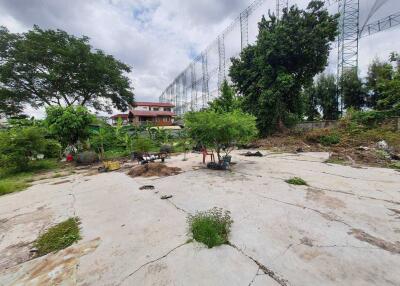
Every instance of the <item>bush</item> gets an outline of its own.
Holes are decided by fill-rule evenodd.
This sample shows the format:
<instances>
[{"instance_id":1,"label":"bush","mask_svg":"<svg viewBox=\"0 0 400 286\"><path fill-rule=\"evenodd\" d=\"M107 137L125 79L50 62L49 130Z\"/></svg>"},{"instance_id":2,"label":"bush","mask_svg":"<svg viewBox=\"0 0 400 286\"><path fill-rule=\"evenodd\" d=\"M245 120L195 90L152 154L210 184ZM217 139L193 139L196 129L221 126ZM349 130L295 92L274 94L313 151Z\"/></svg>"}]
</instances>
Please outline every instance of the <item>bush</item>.
<instances>
[{"instance_id":1,"label":"bush","mask_svg":"<svg viewBox=\"0 0 400 286\"><path fill-rule=\"evenodd\" d=\"M296 185L308 185L306 181L301 178L297 177L293 177L293 178L286 180L285 182L289 184Z\"/></svg>"},{"instance_id":2,"label":"bush","mask_svg":"<svg viewBox=\"0 0 400 286\"><path fill-rule=\"evenodd\" d=\"M14 169L17 171L27 170L32 159L35 159L38 154L42 154L45 150L45 147L49 140L44 138L45 130L38 127L27 127L25 128L13 128L9 130L0 132L0 167L5 168Z\"/></svg>"},{"instance_id":3,"label":"bush","mask_svg":"<svg viewBox=\"0 0 400 286\"><path fill-rule=\"evenodd\" d=\"M78 218L71 218L63 222L62 222L55 226L50 228L35 241L34 245L37 249L37 255L42 256L47 254L51 252L62 250L71 245L80 239L79 220Z\"/></svg>"},{"instance_id":4,"label":"bush","mask_svg":"<svg viewBox=\"0 0 400 286\"><path fill-rule=\"evenodd\" d=\"M350 120L360 125L371 128L381 123L385 120L390 117L389 113L385 111L378 111L374 110L368 111L360 111L348 110L347 113L346 117L349 117Z\"/></svg>"},{"instance_id":5,"label":"bush","mask_svg":"<svg viewBox=\"0 0 400 286\"><path fill-rule=\"evenodd\" d=\"M199 242L204 243L209 248L220 245L228 243L228 238L230 231L230 227L233 222L230 216L230 212L228 211L223 212L221 208L214 208L210 210L203 212L198 212L194 215L190 215L188 218L189 230L195 240Z\"/></svg>"},{"instance_id":6,"label":"bush","mask_svg":"<svg viewBox=\"0 0 400 286\"><path fill-rule=\"evenodd\" d=\"M76 155L76 162L80 164L92 164L98 161L99 160L98 156L95 152L91 151L85 151Z\"/></svg>"},{"instance_id":7,"label":"bush","mask_svg":"<svg viewBox=\"0 0 400 286\"><path fill-rule=\"evenodd\" d=\"M93 122L94 118L86 108L81 106L57 107L53 106L46 109L47 116L45 122L49 129L52 134L62 143L63 147L65 147L69 145L73 145L80 141L86 140L89 136L89 125Z\"/></svg>"},{"instance_id":8,"label":"bush","mask_svg":"<svg viewBox=\"0 0 400 286\"><path fill-rule=\"evenodd\" d=\"M50 139L46 142L45 146L44 151L45 158L60 158L62 149L61 145L58 141Z\"/></svg>"},{"instance_id":9,"label":"bush","mask_svg":"<svg viewBox=\"0 0 400 286\"><path fill-rule=\"evenodd\" d=\"M144 137L137 137L133 142L133 150L136 152L143 153L148 152L154 148L155 146L153 142L150 138Z\"/></svg>"},{"instance_id":10,"label":"bush","mask_svg":"<svg viewBox=\"0 0 400 286\"><path fill-rule=\"evenodd\" d=\"M306 135L306 140L312 143L319 143L325 146L329 146L334 145L340 143L340 135L337 133L329 129L318 129L310 131Z\"/></svg>"}]
</instances>

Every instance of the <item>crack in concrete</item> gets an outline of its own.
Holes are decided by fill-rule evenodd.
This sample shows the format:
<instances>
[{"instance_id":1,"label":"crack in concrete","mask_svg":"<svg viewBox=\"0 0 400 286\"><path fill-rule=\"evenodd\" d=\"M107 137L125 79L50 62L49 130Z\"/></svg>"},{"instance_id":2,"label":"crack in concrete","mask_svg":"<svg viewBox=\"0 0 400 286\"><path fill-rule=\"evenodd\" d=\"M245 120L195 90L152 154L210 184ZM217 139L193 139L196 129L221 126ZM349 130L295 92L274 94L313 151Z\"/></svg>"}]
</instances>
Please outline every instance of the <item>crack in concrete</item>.
<instances>
[{"instance_id":1,"label":"crack in concrete","mask_svg":"<svg viewBox=\"0 0 400 286\"><path fill-rule=\"evenodd\" d=\"M249 286L250 286L254 283L257 276L259 275L260 267L258 267L257 270L256 274L254 276L248 285Z\"/></svg>"},{"instance_id":2,"label":"crack in concrete","mask_svg":"<svg viewBox=\"0 0 400 286\"><path fill-rule=\"evenodd\" d=\"M241 249L235 245L230 242L227 245L231 246L233 248L243 255L245 256L254 262L259 268L262 272L270 277L278 283L279 285L284 286L288 286L290 285L288 281L277 274L272 270L267 267L251 256L246 253Z\"/></svg>"},{"instance_id":3,"label":"crack in concrete","mask_svg":"<svg viewBox=\"0 0 400 286\"><path fill-rule=\"evenodd\" d=\"M323 171L324 172L319 172L321 173L329 175L334 176L340 177L348 179L360 180L373 182L384 183L397 183L393 181L382 181L374 180L363 178L352 177L338 174L331 173ZM314 172L316 171L311 171L311 170L309 171Z\"/></svg>"},{"instance_id":4,"label":"crack in concrete","mask_svg":"<svg viewBox=\"0 0 400 286\"><path fill-rule=\"evenodd\" d=\"M352 226L336 216L337 215L334 216L331 214L323 212L319 210L304 206L299 204L291 203L283 201L269 197L254 193L256 195L263 198L284 204L292 206L303 209L306 209L317 213L323 217L325 219L332 221L338 222L345 225L350 228L352 228Z\"/></svg>"},{"instance_id":5,"label":"crack in concrete","mask_svg":"<svg viewBox=\"0 0 400 286\"><path fill-rule=\"evenodd\" d=\"M187 214L189 214L191 213L187 211L182 208L179 207L173 202L169 199L166 199L166 201L167 201L178 210Z\"/></svg>"},{"instance_id":6,"label":"crack in concrete","mask_svg":"<svg viewBox=\"0 0 400 286\"><path fill-rule=\"evenodd\" d=\"M118 284L120 285L130 277L134 275L143 268L146 267L146 266L161 260L165 258L176 250L185 245L189 243L187 242L185 242L175 247L162 256L155 259L149 261L143 264L137 268L132 272L122 279L120 283Z\"/></svg>"},{"instance_id":7,"label":"crack in concrete","mask_svg":"<svg viewBox=\"0 0 400 286\"><path fill-rule=\"evenodd\" d=\"M393 204L400 205L400 202L394 201L393 200L381 199L373 197L361 195L358 195L350 192L338 190L333 190L324 188L312 187L312 186L308 189L310 189L332 192L344 194L349 195L360 198L373 200L380 201Z\"/></svg>"}]
</instances>

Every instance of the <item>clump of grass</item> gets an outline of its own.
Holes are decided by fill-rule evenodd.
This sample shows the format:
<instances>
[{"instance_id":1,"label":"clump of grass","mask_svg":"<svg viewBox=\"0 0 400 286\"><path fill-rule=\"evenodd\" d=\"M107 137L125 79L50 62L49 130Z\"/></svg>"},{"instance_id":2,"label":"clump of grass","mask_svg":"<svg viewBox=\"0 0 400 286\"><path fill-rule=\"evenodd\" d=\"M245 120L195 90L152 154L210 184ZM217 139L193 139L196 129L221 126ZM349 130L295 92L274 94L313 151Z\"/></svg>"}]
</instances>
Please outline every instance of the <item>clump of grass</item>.
<instances>
[{"instance_id":1,"label":"clump of grass","mask_svg":"<svg viewBox=\"0 0 400 286\"><path fill-rule=\"evenodd\" d=\"M199 242L203 243L209 248L220 245L228 243L228 237L230 232L230 228L233 221L230 216L230 211L224 211L220 208L214 208L204 212L198 212L194 215L188 216L189 231L192 235L193 239Z\"/></svg>"},{"instance_id":2,"label":"clump of grass","mask_svg":"<svg viewBox=\"0 0 400 286\"><path fill-rule=\"evenodd\" d=\"M296 185L308 185L306 181L301 178L297 177L293 177L293 178L286 180L285 182L289 184Z\"/></svg>"},{"instance_id":3,"label":"clump of grass","mask_svg":"<svg viewBox=\"0 0 400 286\"><path fill-rule=\"evenodd\" d=\"M15 179L2 179L4 180L0 180L0 196L12 193L21 191L29 187L28 180Z\"/></svg>"},{"instance_id":4,"label":"clump of grass","mask_svg":"<svg viewBox=\"0 0 400 286\"><path fill-rule=\"evenodd\" d=\"M47 254L51 252L58 251L62 249L66 248L74 243L80 239L81 239L79 225L79 218L71 218L54 226L49 229L44 233L35 241L34 246L37 250L37 255L42 256Z\"/></svg>"},{"instance_id":5,"label":"clump of grass","mask_svg":"<svg viewBox=\"0 0 400 286\"><path fill-rule=\"evenodd\" d=\"M398 162L390 164L390 166L389 167L396 170L400 170L400 162Z\"/></svg>"}]
</instances>

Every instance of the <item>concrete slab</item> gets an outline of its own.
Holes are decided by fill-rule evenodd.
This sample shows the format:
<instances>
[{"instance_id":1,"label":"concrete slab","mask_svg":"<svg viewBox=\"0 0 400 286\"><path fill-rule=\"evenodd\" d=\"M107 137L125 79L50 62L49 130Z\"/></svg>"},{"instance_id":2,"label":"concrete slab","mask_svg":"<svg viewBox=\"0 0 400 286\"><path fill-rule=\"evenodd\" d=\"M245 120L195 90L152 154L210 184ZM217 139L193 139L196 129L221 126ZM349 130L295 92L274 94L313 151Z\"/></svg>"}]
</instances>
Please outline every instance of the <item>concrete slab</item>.
<instances>
[{"instance_id":1,"label":"concrete slab","mask_svg":"<svg viewBox=\"0 0 400 286\"><path fill-rule=\"evenodd\" d=\"M183 174L163 178L132 178L118 172L88 176L77 174L58 180L49 180L35 185L23 192L0 197L0 285L24 285L33 265L41 264L42 259L29 260L29 247L41 231L58 222L72 216L80 217L83 240L74 248L99 238L99 244L91 253L75 256L77 268L65 280L81 285L400 285L400 173L393 170L374 168L357 168L323 163L328 157L327 153L271 154L261 158L240 156L243 151L234 151L233 158L236 163L229 172L207 170L202 166L199 154L188 154L188 161L182 161L183 156L172 157L167 164L182 168ZM209 209L215 206L230 210L234 221L229 245L208 249L197 243L188 243L186 216ZM308 186L289 186L284 180L294 176L300 177L308 182ZM155 185L155 190L139 190L141 185ZM160 200L161 195L174 195L170 200ZM45 269L42 278L50 271Z\"/></svg>"}]
</instances>

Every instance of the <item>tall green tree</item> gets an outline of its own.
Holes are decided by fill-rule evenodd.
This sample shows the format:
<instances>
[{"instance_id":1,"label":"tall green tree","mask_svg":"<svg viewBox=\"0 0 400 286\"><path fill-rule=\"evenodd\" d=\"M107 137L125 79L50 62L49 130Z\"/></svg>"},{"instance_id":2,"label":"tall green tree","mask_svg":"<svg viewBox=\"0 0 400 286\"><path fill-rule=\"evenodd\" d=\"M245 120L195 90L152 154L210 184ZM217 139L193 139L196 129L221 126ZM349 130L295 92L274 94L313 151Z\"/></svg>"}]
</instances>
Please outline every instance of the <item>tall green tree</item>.
<instances>
[{"instance_id":1,"label":"tall green tree","mask_svg":"<svg viewBox=\"0 0 400 286\"><path fill-rule=\"evenodd\" d=\"M46 110L46 115L45 123L48 128L49 132L54 136L62 143L63 147L76 144L79 140L81 142L89 137L89 125L93 122L94 118L85 107L79 106L70 106L65 108L63 107L48 107Z\"/></svg>"},{"instance_id":2,"label":"tall green tree","mask_svg":"<svg viewBox=\"0 0 400 286\"><path fill-rule=\"evenodd\" d=\"M37 25L32 30L22 34L12 34L4 27L0 27L0 97L7 99L5 107L1 106L2 110L7 112L14 105L19 107L23 104L28 104L35 108L46 106L65 106L80 105L94 108L98 110L111 111L111 106L121 110L126 110L133 101L133 94L129 79L126 75L132 69L127 65L106 54L100 50L93 50L89 43L89 38L85 37L79 38L60 30L42 30Z\"/></svg>"},{"instance_id":3,"label":"tall green tree","mask_svg":"<svg viewBox=\"0 0 400 286\"><path fill-rule=\"evenodd\" d=\"M346 109L351 108L358 110L365 106L366 100L366 90L361 80L358 76L357 71L352 69L352 70L345 71L340 81L340 86L341 92L343 99L344 106Z\"/></svg>"},{"instance_id":4,"label":"tall green tree","mask_svg":"<svg viewBox=\"0 0 400 286\"><path fill-rule=\"evenodd\" d=\"M322 111L324 120L335 120L339 118L339 113L337 95L337 88L335 76L331 74L323 74L318 77L315 85L316 87L317 101Z\"/></svg>"},{"instance_id":5,"label":"tall green tree","mask_svg":"<svg viewBox=\"0 0 400 286\"><path fill-rule=\"evenodd\" d=\"M289 10L285 9L280 20L270 14L268 21L264 16L259 24L259 32L256 43L243 50L239 58L233 59L230 74L235 88L242 96L244 110L253 114L257 117L257 126L263 135L269 134L277 130L282 129L300 118L303 112L301 92L303 88L311 83L315 75L323 71L327 63L331 43L337 34L337 15L330 15L324 7L323 1L311 1L305 11L293 5Z\"/></svg>"},{"instance_id":6,"label":"tall green tree","mask_svg":"<svg viewBox=\"0 0 400 286\"><path fill-rule=\"evenodd\" d=\"M393 68L391 64L387 62L382 62L376 57L368 68L368 72L366 85L368 89L367 106L372 108L376 108L378 102L381 98L381 94L378 87L378 83L381 81L390 80L392 79L393 72Z\"/></svg>"},{"instance_id":7,"label":"tall green tree","mask_svg":"<svg viewBox=\"0 0 400 286\"><path fill-rule=\"evenodd\" d=\"M318 103L318 99L317 95L316 86L313 84L305 88L302 94L304 101L304 114L306 117L308 121L313 121L319 118L320 118L321 115L318 109L319 108Z\"/></svg>"},{"instance_id":8,"label":"tall green tree","mask_svg":"<svg viewBox=\"0 0 400 286\"><path fill-rule=\"evenodd\" d=\"M395 115L400 115L400 65L397 65L396 69L392 73L392 79L382 79L378 81L378 91L380 94L380 98L377 103L377 109L382 110L386 110L393 111Z\"/></svg>"},{"instance_id":9,"label":"tall green tree","mask_svg":"<svg viewBox=\"0 0 400 286\"><path fill-rule=\"evenodd\" d=\"M239 108L239 100L235 93L233 89L229 84L227 80L224 80L220 89L221 93L220 97L219 97L215 99L211 102L209 102L209 109L214 111L217 112L223 113L224 112L230 112Z\"/></svg>"}]
</instances>

